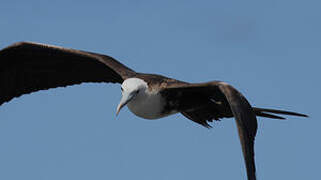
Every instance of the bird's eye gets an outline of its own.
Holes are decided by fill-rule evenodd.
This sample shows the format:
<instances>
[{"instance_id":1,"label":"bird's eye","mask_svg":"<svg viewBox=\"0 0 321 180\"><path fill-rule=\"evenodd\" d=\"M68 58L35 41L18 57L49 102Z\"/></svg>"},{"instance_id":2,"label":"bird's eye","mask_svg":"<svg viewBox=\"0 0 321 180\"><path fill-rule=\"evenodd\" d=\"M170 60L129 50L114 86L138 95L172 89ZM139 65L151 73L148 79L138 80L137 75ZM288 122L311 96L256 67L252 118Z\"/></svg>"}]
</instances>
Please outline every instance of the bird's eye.
<instances>
[{"instance_id":1,"label":"bird's eye","mask_svg":"<svg viewBox=\"0 0 321 180\"><path fill-rule=\"evenodd\" d=\"M136 90L135 93L138 94L139 92L139 90Z\"/></svg>"}]
</instances>

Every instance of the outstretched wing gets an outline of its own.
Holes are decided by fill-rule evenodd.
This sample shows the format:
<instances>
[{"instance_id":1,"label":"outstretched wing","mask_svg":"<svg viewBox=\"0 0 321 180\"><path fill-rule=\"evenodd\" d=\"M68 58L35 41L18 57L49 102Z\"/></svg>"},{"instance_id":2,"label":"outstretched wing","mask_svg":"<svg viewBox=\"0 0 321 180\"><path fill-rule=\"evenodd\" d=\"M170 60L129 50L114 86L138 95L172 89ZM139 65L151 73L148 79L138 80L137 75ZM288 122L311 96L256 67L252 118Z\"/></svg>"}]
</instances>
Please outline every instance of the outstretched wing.
<instances>
[{"instance_id":1,"label":"outstretched wing","mask_svg":"<svg viewBox=\"0 0 321 180\"><path fill-rule=\"evenodd\" d=\"M214 82L195 84L188 84L172 85L163 89L161 92L170 104L185 116L193 121L201 124L206 127L210 127L206 121L210 121L224 117L235 117L244 157L246 165L248 180L255 180L256 178L255 171L256 173L254 155L254 142L257 130L257 119L251 106L244 96L234 88L228 84L223 82L213 81Z\"/></svg>"},{"instance_id":2,"label":"outstretched wing","mask_svg":"<svg viewBox=\"0 0 321 180\"><path fill-rule=\"evenodd\" d=\"M231 86L229 85L220 85L219 87L226 97L229 103L234 116L236 120L240 139L243 153L246 164L247 174L249 180L255 180L256 178L255 172L256 172L254 156L254 142L257 130L257 121L256 116L253 111L251 106L244 96Z\"/></svg>"},{"instance_id":3,"label":"outstretched wing","mask_svg":"<svg viewBox=\"0 0 321 180\"><path fill-rule=\"evenodd\" d=\"M85 82L104 82L121 83L126 79L135 75L135 72L111 57L94 53L59 47L50 45L28 42L19 42L8 47L0 51L0 105L10 100L15 97L18 97L24 94L31 93L40 90L45 90L51 88L62 87L70 85L79 84Z\"/></svg>"}]
</instances>

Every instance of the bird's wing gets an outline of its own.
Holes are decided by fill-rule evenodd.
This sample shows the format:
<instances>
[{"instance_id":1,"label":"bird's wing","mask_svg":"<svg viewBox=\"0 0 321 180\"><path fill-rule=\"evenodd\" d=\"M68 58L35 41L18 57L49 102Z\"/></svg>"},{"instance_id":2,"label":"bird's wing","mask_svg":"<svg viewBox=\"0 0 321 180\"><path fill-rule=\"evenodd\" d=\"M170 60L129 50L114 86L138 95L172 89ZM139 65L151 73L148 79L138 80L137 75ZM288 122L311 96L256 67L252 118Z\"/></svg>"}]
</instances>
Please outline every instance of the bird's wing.
<instances>
[{"instance_id":1,"label":"bird's wing","mask_svg":"<svg viewBox=\"0 0 321 180\"><path fill-rule=\"evenodd\" d=\"M135 75L135 72L111 57L94 53L64 48L56 46L42 44L29 42L19 42L8 47L0 51L0 105L10 100L15 97L41 90L58 87L62 87L70 85L79 84L85 82L104 82L121 83L126 79Z\"/></svg>"},{"instance_id":2,"label":"bird's wing","mask_svg":"<svg viewBox=\"0 0 321 180\"><path fill-rule=\"evenodd\" d=\"M194 84L177 85L173 84L170 86L165 88L161 91L167 99L172 104L188 118L205 126L209 126L206 121L213 118L230 117L234 116L237 124L238 131L246 166L248 178L250 180L256 179L255 171L254 148L254 142L257 130L257 120L252 108L248 101L247 101L243 95L230 85L226 83L217 81L213 81L213 82ZM210 111L212 107L212 117Z\"/></svg>"}]
</instances>

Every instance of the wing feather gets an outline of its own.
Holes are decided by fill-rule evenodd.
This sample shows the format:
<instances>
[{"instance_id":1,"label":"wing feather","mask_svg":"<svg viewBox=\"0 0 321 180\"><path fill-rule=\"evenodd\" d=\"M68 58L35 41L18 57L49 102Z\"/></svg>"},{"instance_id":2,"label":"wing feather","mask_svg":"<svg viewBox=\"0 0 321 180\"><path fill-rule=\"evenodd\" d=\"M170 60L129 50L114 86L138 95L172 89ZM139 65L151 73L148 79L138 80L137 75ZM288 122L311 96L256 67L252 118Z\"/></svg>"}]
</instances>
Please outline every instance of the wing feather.
<instances>
[{"instance_id":1,"label":"wing feather","mask_svg":"<svg viewBox=\"0 0 321 180\"><path fill-rule=\"evenodd\" d=\"M212 120L224 117L235 117L241 144L246 166L248 179L251 180L256 180L256 173L254 155L254 142L257 130L257 121L256 116L250 104L241 93L227 83L216 81L212 81L214 82L191 84L181 84L177 85L173 84L163 89L161 92L167 100L176 106L171 108L175 108L188 118L206 127L210 127L207 122ZM211 103L211 105L205 105L203 108L203 104ZM212 110L212 114L208 113Z\"/></svg>"},{"instance_id":2,"label":"wing feather","mask_svg":"<svg viewBox=\"0 0 321 180\"><path fill-rule=\"evenodd\" d=\"M239 135L240 140L245 161L246 165L248 180L256 180L256 172L254 156L254 142L257 130L257 121L256 116L253 111L251 106L244 96L231 86L226 84L222 84L218 86L222 91L226 97L229 103L237 124Z\"/></svg>"},{"instance_id":3,"label":"wing feather","mask_svg":"<svg viewBox=\"0 0 321 180\"><path fill-rule=\"evenodd\" d=\"M19 42L8 47L0 51L0 105L10 100L15 97L41 90L45 90L50 88L63 87L70 85L79 84L85 82L101 82L122 83L124 79L134 76L136 73L113 58L108 56L99 54L49 45L29 42Z\"/></svg>"}]
</instances>

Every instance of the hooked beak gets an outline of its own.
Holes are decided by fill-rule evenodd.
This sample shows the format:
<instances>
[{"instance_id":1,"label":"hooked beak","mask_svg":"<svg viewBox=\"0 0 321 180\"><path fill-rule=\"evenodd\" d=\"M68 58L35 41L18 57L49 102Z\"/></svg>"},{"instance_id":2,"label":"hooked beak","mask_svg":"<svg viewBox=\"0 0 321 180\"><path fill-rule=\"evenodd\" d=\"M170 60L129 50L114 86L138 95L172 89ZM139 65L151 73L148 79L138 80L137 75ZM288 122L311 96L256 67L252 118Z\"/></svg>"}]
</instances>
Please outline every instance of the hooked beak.
<instances>
[{"instance_id":1,"label":"hooked beak","mask_svg":"<svg viewBox=\"0 0 321 180\"><path fill-rule=\"evenodd\" d=\"M131 101L136 94L134 93L130 93L130 94L125 92L124 91L120 102L118 106L117 107L116 116L117 116L122 108L130 101Z\"/></svg>"}]
</instances>

